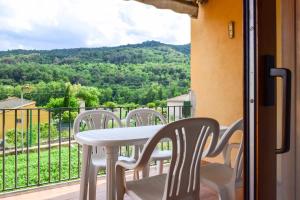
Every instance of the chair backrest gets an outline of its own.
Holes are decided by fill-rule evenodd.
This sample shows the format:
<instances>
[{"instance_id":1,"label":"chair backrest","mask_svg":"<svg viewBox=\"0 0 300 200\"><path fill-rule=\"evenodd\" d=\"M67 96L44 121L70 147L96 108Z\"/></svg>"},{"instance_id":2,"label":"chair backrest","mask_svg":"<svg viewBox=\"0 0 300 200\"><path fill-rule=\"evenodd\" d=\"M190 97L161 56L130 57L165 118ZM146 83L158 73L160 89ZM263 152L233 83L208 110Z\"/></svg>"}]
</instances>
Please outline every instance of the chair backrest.
<instances>
[{"instance_id":1,"label":"chair backrest","mask_svg":"<svg viewBox=\"0 0 300 200\"><path fill-rule=\"evenodd\" d=\"M103 129L110 128L109 125L113 125L115 127L122 127L122 125L120 119L113 113L109 111L103 110L91 110L89 111L85 111L81 113L75 118L73 127L74 133L75 134L76 134L81 131L80 130L81 125L85 125L88 130L99 129Z\"/></svg>"},{"instance_id":2,"label":"chair backrest","mask_svg":"<svg viewBox=\"0 0 300 200\"><path fill-rule=\"evenodd\" d=\"M209 154L214 149L218 139L219 133L219 125L216 120L208 118L191 118L177 121L169 124L164 127L152 138L148 141L138 161L141 165L138 165L141 167L147 163L156 146L162 139L167 138L171 140L173 146L172 153L172 157L166 181L163 200L183 200L192 199L199 200L200 180L200 163L206 142L209 136L212 135L212 140L215 141L211 143L209 149Z\"/></svg>"},{"instance_id":3,"label":"chair backrest","mask_svg":"<svg viewBox=\"0 0 300 200\"><path fill-rule=\"evenodd\" d=\"M127 127L138 126L145 126L159 124L166 124L167 122L163 115L157 111L151 109L143 108L138 108L140 109L135 109L129 112L126 117L126 125ZM143 145L135 145L134 152L133 150L133 155L135 159L138 159L140 151L143 149Z\"/></svg>"},{"instance_id":4,"label":"chair backrest","mask_svg":"<svg viewBox=\"0 0 300 200\"><path fill-rule=\"evenodd\" d=\"M122 124L120 119L113 113L109 111L103 110L88 110L90 111L85 111L81 113L75 118L73 127L74 133L75 134L77 134L82 126L85 126L85 130L104 129L115 127L122 127ZM92 152L93 156L102 157L104 157L104 148L102 147L95 147L97 146L93 147Z\"/></svg>"},{"instance_id":5,"label":"chair backrest","mask_svg":"<svg viewBox=\"0 0 300 200\"><path fill-rule=\"evenodd\" d=\"M206 156L210 157L214 157L218 155L223 152L224 158L224 164L229 166L231 167L231 149L237 146L238 149L237 154L235 158L233 169L234 169L233 177L231 177L237 181L238 181L242 179L243 163L243 138L242 138L240 143L230 144L229 145L229 141L233 134L237 132L238 131L240 131L240 133L243 133L243 119L239 119L232 124L230 126L224 133L216 146L215 150L210 154Z\"/></svg>"},{"instance_id":6,"label":"chair backrest","mask_svg":"<svg viewBox=\"0 0 300 200\"><path fill-rule=\"evenodd\" d=\"M141 126L154 125L157 123L161 124L165 124L167 123L166 120L162 114L157 111L151 109L143 108L139 108L141 109L136 109L129 112L126 118L126 125L127 127L136 126Z\"/></svg>"}]
</instances>

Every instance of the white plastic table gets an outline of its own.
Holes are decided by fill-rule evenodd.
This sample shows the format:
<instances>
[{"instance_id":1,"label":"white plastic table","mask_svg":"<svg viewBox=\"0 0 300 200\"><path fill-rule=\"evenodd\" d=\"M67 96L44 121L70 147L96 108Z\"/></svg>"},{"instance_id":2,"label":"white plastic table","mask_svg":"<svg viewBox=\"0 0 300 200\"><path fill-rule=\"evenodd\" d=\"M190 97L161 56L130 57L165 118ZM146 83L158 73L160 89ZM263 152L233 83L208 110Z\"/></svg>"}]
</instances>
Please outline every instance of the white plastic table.
<instances>
[{"instance_id":1,"label":"white plastic table","mask_svg":"<svg viewBox=\"0 0 300 200\"><path fill-rule=\"evenodd\" d=\"M115 165L117 161L120 146L129 145L138 145L145 144L149 138L153 137L164 125L156 125L154 126L145 126L135 127L119 128L105 129L84 131L77 134L75 136L76 141L83 146L82 167L81 171L80 192L80 200L87 200L88 179L92 146L104 146L106 149L106 161L107 166L106 171L106 200L115 200ZM228 128L226 127L220 127L220 135Z\"/></svg>"}]
</instances>

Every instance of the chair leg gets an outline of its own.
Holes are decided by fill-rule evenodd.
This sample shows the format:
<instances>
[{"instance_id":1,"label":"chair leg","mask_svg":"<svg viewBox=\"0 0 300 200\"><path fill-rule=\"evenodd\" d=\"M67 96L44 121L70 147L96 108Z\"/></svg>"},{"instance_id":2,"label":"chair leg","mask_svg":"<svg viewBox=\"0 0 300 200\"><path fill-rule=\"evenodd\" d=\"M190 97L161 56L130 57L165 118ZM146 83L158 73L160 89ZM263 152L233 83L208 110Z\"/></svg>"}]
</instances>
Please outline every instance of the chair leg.
<instances>
[{"instance_id":1,"label":"chair leg","mask_svg":"<svg viewBox=\"0 0 300 200\"><path fill-rule=\"evenodd\" d=\"M163 172L163 160L158 160L160 161L157 161L158 170L158 174L161 175Z\"/></svg>"},{"instance_id":2,"label":"chair leg","mask_svg":"<svg viewBox=\"0 0 300 200\"><path fill-rule=\"evenodd\" d=\"M138 170L134 170L133 175L133 180L139 180L139 171Z\"/></svg>"},{"instance_id":3,"label":"chair leg","mask_svg":"<svg viewBox=\"0 0 300 200\"><path fill-rule=\"evenodd\" d=\"M228 190L228 195L230 200L235 200L235 198L236 192L234 187L232 187L228 188L227 192Z\"/></svg>"},{"instance_id":4,"label":"chair leg","mask_svg":"<svg viewBox=\"0 0 300 200\"><path fill-rule=\"evenodd\" d=\"M91 164L90 170L89 183L89 200L96 200L96 194L97 182L97 178L98 168L94 166Z\"/></svg>"},{"instance_id":5,"label":"chair leg","mask_svg":"<svg viewBox=\"0 0 300 200\"><path fill-rule=\"evenodd\" d=\"M150 164L149 162L147 165L146 164L143 170L142 173L143 178L148 177L149 177L150 169Z\"/></svg>"},{"instance_id":6,"label":"chair leg","mask_svg":"<svg viewBox=\"0 0 300 200\"><path fill-rule=\"evenodd\" d=\"M116 200L122 200L124 199L125 191L125 172L123 168L119 166L117 166L116 169L116 190L117 196ZM135 170L134 173L136 172Z\"/></svg>"},{"instance_id":7,"label":"chair leg","mask_svg":"<svg viewBox=\"0 0 300 200\"><path fill-rule=\"evenodd\" d=\"M224 189L219 190L219 200L231 200L233 199L230 199L228 193L227 189L223 188Z\"/></svg>"},{"instance_id":8,"label":"chair leg","mask_svg":"<svg viewBox=\"0 0 300 200\"><path fill-rule=\"evenodd\" d=\"M81 175L80 186L80 195L79 200L83 200L87 199L88 187L89 172L90 168L91 147L87 145L83 145L82 162L83 162L81 168Z\"/></svg>"}]
</instances>

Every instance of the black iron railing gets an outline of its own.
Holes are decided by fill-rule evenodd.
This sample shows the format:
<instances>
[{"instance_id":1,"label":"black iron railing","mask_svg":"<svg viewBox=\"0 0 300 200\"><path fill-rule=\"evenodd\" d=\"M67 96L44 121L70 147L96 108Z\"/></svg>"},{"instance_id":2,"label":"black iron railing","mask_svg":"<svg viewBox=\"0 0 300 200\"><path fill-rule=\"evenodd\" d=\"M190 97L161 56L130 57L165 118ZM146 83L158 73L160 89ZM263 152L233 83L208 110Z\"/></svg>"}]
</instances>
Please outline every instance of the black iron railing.
<instances>
[{"instance_id":1,"label":"black iron railing","mask_svg":"<svg viewBox=\"0 0 300 200\"><path fill-rule=\"evenodd\" d=\"M96 108L38 108L16 109L0 109L0 135L2 139L0 139L0 192L32 187L72 180L80 177L81 157L81 147L75 142L72 128L75 117L81 112L85 110L98 109L107 109L117 114L125 125L124 120L128 112L136 108L122 107L107 108L105 107L100 107ZM171 106L167 107L160 107L152 108L164 114L168 122L175 121L184 118L190 117L191 111L191 106ZM125 146L120 148L120 154L128 156L131 155L132 147ZM160 144L162 149L170 149L169 142ZM106 172L102 171L100 173L104 174Z\"/></svg>"}]
</instances>

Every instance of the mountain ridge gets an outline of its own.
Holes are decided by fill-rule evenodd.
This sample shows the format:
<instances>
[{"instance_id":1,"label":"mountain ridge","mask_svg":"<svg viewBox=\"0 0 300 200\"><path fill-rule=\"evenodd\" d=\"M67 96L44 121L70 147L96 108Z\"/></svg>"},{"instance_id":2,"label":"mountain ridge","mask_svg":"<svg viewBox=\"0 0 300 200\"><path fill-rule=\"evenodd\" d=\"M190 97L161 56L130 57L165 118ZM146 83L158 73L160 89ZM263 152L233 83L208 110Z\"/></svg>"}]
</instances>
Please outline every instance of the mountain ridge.
<instances>
[{"instance_id":1,"label":"mountain ridge","mask_svg":"<svg viewBox=\"0 0 300 200\"><path fill-rule=\"evenodd\" d=\"M7 55L13 53L29 53L46 52L65 51L70 51L75 50L73 51L80 50L105 50L112 49L125 48L129 48L150 47L167 46L172 48L183 53L188 54L190 53L190 43L184 44L169 44L160 42L158 41L152 40L150 41L145 41L141 43L131 44L113 46L93 47L84 47L72 48L52 49L46 50L26 49L19 49L1 50L0 52L0 56ZM180 49L182 48L186 50L184 50Z\"/></svg>"},{"instance_id":2,"label":"mountain ridge","mask_svg":"<svg viewBox=\"0 0 300 200\"><path fill-rule=\"evenodd\" d=\"M190 49L190 44L180 45L165 44L157 41L148 41L141 43L124 45L113 47L85 48L58 49L50 50L19 50L0 51L0 62L9 64L20 61L25 62L34 62L42 64L70 64L76 62L97 62L117 64L126 64L124 63L134 64L150 62L158 62L171 63L184 61L185 63L189 63Z\"/></svg>"}]
</instances>

